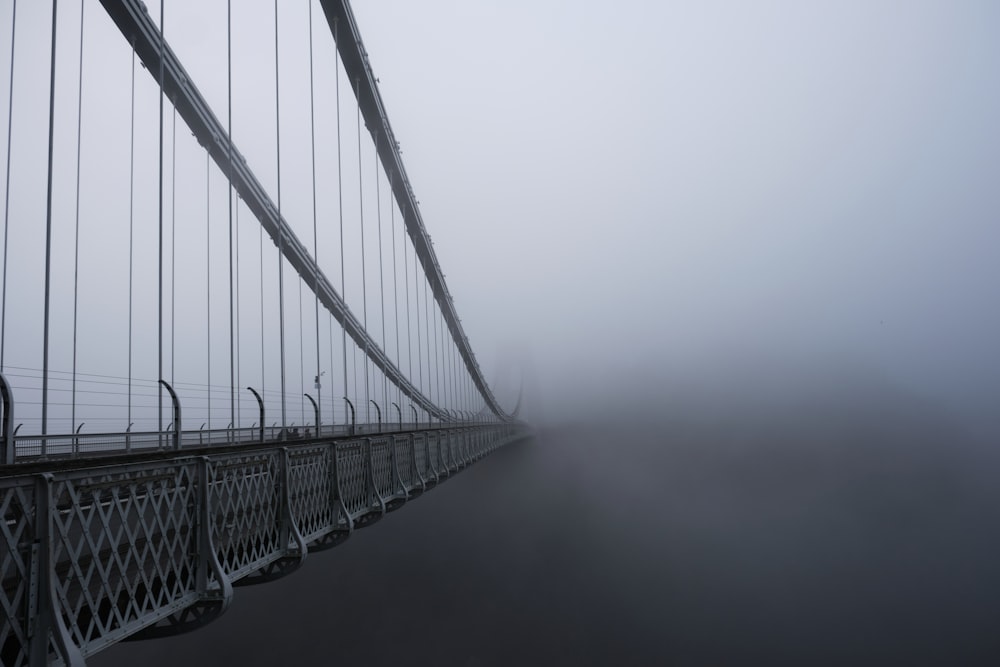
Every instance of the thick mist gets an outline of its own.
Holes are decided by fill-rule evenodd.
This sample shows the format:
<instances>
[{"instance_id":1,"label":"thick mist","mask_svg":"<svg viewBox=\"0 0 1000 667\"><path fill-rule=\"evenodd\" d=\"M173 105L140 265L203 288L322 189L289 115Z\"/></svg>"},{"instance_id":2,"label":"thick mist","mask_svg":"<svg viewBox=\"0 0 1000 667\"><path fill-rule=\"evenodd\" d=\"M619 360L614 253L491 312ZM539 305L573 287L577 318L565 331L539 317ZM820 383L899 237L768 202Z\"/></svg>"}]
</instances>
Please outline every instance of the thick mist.
<instances>
[{"instance_id":1,"label":"thick mist","mask_svg":"<svg viewBox=\"0 0 1000 667\"><path fill-rule=\"evenodd\" d=\"M233 607L216 623L190 636L114 647L92 661L98 665L232 662L249 665L328 662L482 665L609 664L864 664L993 664L1000 652L993 626L1000 598L997 460L956 421L931 403L869 378L843 372L837 382L781 396L777 390L748 399L742 390L706 390L682 404L650 394L641 409L608 421L602 412L538 432L536 437L500 451L327 553L311 555L301 571L277 583L237 590Z\"/></svg>"},{"instance_id":2,"label":"thick mist","mask_svg":"<svg viewBox=\"0 0 1000 667\"><path fill-rule=\"evenodd\" d=\"M94 665L240 664L617 665L989 665L1000 664L1000 490L1000 260L1000 39L1000 4L988 0L687 2L391 2L354 2L358 24L423 217L472 347L503 404L512 407L523 390L521 416L535 428L535 438L502 450L274 584L237 589L233 607L217 622L188 636L115 646L91 659ZM241 150L272 189L270 3L254 1L242 16L236 43L249 64L236 75L238 92L249 96L234 122ZM222 104L224 2L213 0L168 13L169 38L211 103ZM290 104L294 128L286 131L286 210L293 225L308 221L306 106ZM38 153L24 131L13 140L21 160L12 188L24 219L38 219ZM286 90L306 90L302 5L282 4L285 18ZM332 149L321 150L321 214L333 215ZM94 78L123 95L129 61L103 54L119 69ZM94 162L111 130L91 121L83 154ZM332 41L324 33L325 83L331 97ZM201 216L200 179L184 202ZM41 75L17 80L42 100ZM10 337L35 346L37 337L25 328ZM330 122L319 129L326 147L334 146ZM24 15L45 27L41 4ZM103 203L89 214L108 230ZM358 288L348 282L350 304L358 311ZM23 252L11 266L39 264ZM155 87L142 75L148 104ZM99 65L104 48L87 53Z\"/></svg>"}]
</instances>

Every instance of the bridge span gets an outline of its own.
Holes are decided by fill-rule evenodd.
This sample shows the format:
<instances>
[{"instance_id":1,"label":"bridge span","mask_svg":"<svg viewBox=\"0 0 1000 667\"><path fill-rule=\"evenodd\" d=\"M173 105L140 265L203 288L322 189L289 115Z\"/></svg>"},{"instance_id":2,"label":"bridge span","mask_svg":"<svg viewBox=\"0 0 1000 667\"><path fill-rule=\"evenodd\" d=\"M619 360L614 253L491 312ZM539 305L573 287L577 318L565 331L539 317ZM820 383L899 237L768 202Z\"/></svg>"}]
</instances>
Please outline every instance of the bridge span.
<instances>
[{"instance_id":1,"label":"bridge span","mask_svg":"<svg viewBox=\"0 0 1000 667\"><path fill-rule=\"evenodd\" d=\"M0 630L0 663L8 665L60 663L82 664L85 657L124 639L153 638L195 629L221 615L233 600L233 587L270 581L295 571L310 553L328 549L439 484L496 449L526 436L524 427L514 424L456 426L331 440L321 438L196 448L183 453L161 452L24 464L19 474L0 476L0 564L3 583L0 600L6 622Z\"/></svg>"},{"instance_id":2,"label":"bridge span","mask_svg":"<svg viewBox=\"0 0 1000 667\"><path fill-rule=\"evenodd\" d=\"M505 409L480 368L424 221L353 13L346 0L274 1L273 13L241 3L125 0L25 2L0 2L0 31L11 40L2 62L6 133L0 290L0 665L83 664L86 658L121 640L159 637L197 629L221 615L234 599L233 587L271 581L299 569L308 554L331 548L498 449L531 433L518 418L520 395Z\"/></svg>"}]
</instances>

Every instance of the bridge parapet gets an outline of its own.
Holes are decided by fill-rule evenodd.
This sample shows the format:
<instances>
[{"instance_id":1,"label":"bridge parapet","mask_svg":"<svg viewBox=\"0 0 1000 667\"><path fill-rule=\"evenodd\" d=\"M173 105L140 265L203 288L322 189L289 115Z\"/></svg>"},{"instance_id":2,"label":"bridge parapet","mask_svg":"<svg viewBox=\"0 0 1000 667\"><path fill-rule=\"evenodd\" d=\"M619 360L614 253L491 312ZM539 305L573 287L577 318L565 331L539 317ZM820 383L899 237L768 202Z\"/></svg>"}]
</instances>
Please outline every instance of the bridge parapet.
<instances>
[{"instance_id":1,"label":"bridge parapet","mask_svg":"<svg viewBox=\"0 0 1000 667\"><path fill-rule=\"evenodd\" d=\"M129 636L160 636L191 629L212 620L228 607L233 584L270 580L294 570L309 552L339 543L356 528L369 524L423 490L429 482L459 471L459 450L469 461L528 434L520 425L503 424L474 428L458 428L332 441L269 446L197 456L165 456L161 459L0 477L0 576L0 608L9 622L0 627L0 664L21 665L47 660L73 663Z\"/></svg>"}]
</instances>

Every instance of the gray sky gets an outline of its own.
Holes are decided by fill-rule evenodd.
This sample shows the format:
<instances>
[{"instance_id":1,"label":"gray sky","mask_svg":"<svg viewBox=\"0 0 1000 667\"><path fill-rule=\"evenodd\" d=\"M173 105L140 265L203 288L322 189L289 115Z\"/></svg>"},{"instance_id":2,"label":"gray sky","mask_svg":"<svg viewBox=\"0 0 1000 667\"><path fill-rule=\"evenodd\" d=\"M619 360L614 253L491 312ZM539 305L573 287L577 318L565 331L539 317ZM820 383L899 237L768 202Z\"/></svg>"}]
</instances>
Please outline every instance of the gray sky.
<instances>
[{"instance_id":1,"label":"gray sky","mask_svg":"<svg viewBox=\"0 0 1000 667\"><path fill-rule=\"evenodd\" d=\"M1000 269L995 261L1000 233L1000 138L995 119L1000 117L1000 7L990 2L621 2L614 5L574 2L356 2L354 10L429 231L480 364L509 404L524 366L530 392L528 414L558 416L567 407L686 378L727 384L822 382L832 368L857 366L911 390L989 415L1000 397L1000 316L995 306ZM84 119L84 221L102 225L98 241L120 257L128 201L100 194L127 186L129 58L127 46L96 4L88 8ZM274 197L272 4L241 1L234 41L234 139ZM311 247L305 3L282 3L283 210ZM224 1L167 4L167 37L220 117L225 115ZM27 220L39 214L39 146L46 130L30 93L16 94L13 206ZM40 3L21 3L19 10L39 38L19 41L17 85L45 102L47 15ZM205 205L203 157L181 129L178 215L197 239ZM139 204L149 206L155 189L155 85L139 68ZM57 185L72 194L76 94L65 94L59 106ZM318 122L319 216L329 220L335 209L334 125ZM317 102L321 120L332 116L332 42L317 23ZM75 6L65 2L60 72L70 93L75 89ZM96 260L81 278L104 295L123 284ZM352 106L343 98L344 162L358 163ZM348 251L347 302L360 313L358 264ZM200 291L202 254L182 259L192 295ZM225 216L225 188L217 169L213 181L213 220ZM241 258L260 252L245 210ZM103 328L89 332L95 368L108 347ZM356 183L344 185L346 225L356 214ZM18 253L11 265L39 266L35 251ZM322 248L319 262L332 278L340 265ZM66 261L70 250L63 233L54 252ZM320 230L321 247L335 239L334 225ZM370 173L370 140L365 140L363 173ZM24 334L28 358L38 337ZM212 243L224 242L224 227L216 226ZM192 319L204 308L191 298ZM347 229L348 248L361 237ZM260 327L246 323L249 340Z\"/></svg>"}]
</instances>

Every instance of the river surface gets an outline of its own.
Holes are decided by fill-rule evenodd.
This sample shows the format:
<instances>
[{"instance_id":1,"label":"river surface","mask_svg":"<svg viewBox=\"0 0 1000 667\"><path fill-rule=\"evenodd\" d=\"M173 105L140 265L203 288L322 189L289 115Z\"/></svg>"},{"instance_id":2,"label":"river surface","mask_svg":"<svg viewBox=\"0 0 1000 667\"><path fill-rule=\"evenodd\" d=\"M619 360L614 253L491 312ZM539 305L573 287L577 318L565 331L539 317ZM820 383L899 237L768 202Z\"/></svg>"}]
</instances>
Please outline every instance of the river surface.
<instances>
[{"instance_id":1,"label":"river surface","mask_svg":"<svg viewBox=\"0 0 1000 667\"><path fill-rule=\"evenodd\" d=\"M119 644L90 659L93 665L445 665L1000 664L1000 518L996 458L956 427L919 411L851 412L823 408L812 413L676 418L619 426L581 422L540 429L536 438L501 450L330 551L312 555L298 572L270 584L236 589L231 610L203 630L175 638Z\"/></svg>"}]
</instances>

